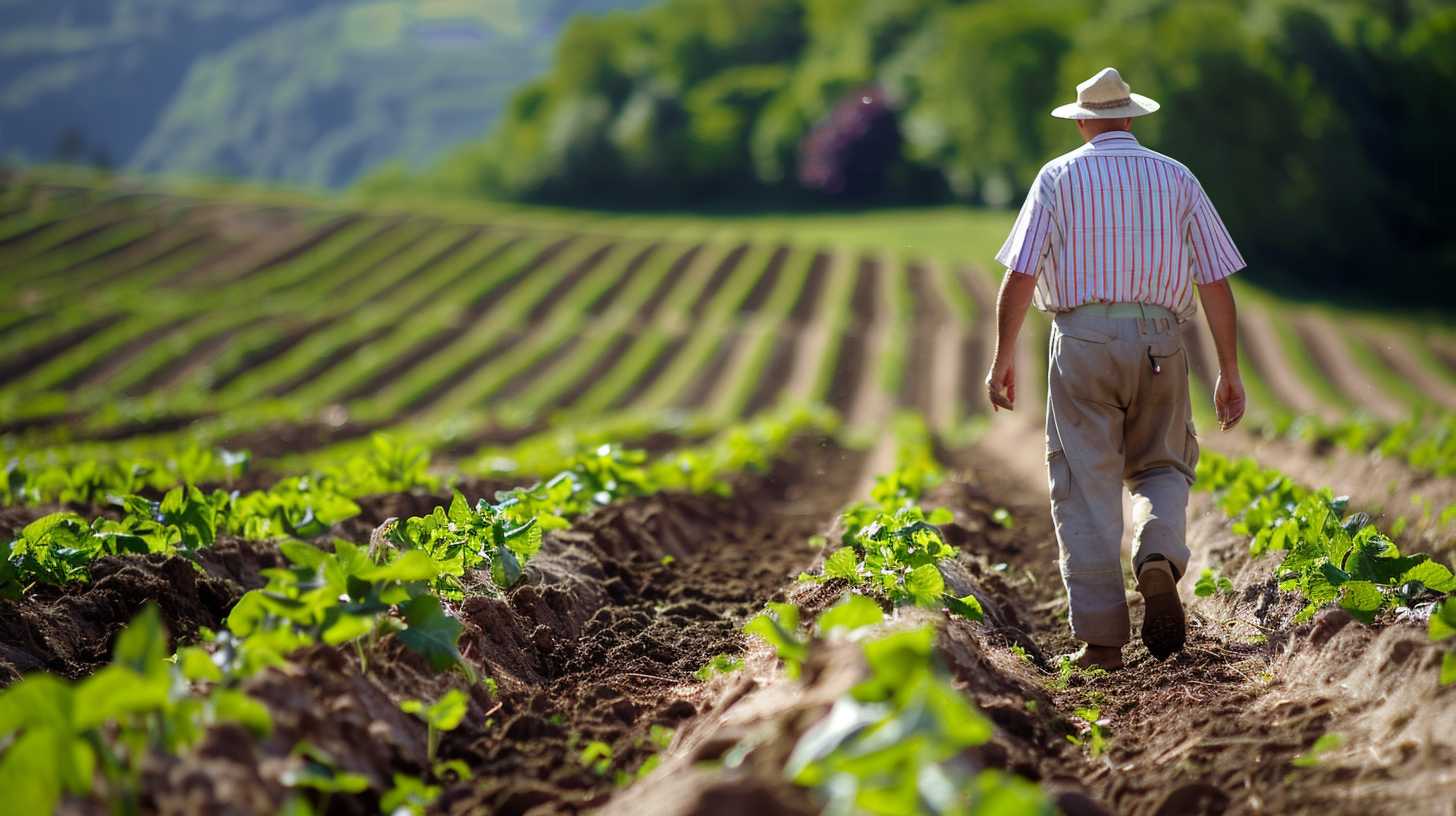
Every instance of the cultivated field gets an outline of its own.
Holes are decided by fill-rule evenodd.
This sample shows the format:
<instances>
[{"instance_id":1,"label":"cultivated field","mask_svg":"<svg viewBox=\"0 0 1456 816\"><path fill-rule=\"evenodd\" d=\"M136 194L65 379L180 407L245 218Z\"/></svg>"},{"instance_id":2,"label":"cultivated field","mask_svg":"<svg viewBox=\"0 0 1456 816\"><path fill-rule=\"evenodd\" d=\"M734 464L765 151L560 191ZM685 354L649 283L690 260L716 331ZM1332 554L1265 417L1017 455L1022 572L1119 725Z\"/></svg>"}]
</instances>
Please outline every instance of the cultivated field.
<instances>
[{"instance_id":1,"label":"cultivated field","mask_svg":"<svg viewBox=\"0 0 1456 816\"><path fill-rule=\"evenodd\" d=\"M1183 589L1192 614L1189 650L1160 663L1135 644L1123 673L1078 673L1056 659L1071 648L1047 504L1040 420L1047 321L1029 320L1016 414L988 416L981 383L989 360L996 277L986 265L1006 219L958 213L705 218L415 206L390 211L274 194L147 188L31 174L0 180L0 428L7 478L0 488L0 787L37 810L105 801L150 812L403 812L816 813L832 800L874 813L1032 812L1051 803L1068 813L1395 812L1450 814L1456 782L1455 628L1456 462L1456 335L1448 325L1287 302L1240 285L1245 377L1254 407L1245 430L1206 434L1189 535L1198 559ZM1203 429L1214 366L1208 331L1195 321L1184 330Z\"/></svg>"}]
</instances>

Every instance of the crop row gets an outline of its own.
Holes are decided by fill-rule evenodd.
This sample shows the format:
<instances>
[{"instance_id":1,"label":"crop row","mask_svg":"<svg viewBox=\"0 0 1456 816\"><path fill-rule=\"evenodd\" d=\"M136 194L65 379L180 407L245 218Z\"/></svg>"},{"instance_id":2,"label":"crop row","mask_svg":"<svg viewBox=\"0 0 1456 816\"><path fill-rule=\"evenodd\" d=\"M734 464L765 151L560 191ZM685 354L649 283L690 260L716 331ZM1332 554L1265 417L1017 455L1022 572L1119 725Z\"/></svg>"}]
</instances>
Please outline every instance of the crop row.
<instances>
[{"instance_id":1,"label":"crop row","mask_svg":"<svg viewBox=\"0 0 1456 816\"><path fill-rule=\"evenodd\" d=\"M449 601L470 592L501 592L522 580L522 567L540 545L542 530L567 526L573 518L621 498L668 489L723 492L726 474L764 469L794 439L812 427L824 431L823 418L803 414L729 429L712 442L646 462L644 456L608 446L572 456L558 476L469 505L460 495L426 516L408 518L380 529L368 548L337 539L322 548L332 524L357 510L330 479L294 480L244 496L179 487L156 502L135 496L123 500L121 517L86 521L65 512L34 521L7 552L8 591L21 592L28 580L85 580L81 553L159 552L192 555L227 530L251 539L276 539L290 567L271 571L267 587L244 594L226 619L226 627L167 658L167 638L154 608L145 612L118 638L113 664L74 685L45 674L30 675L0 695L0 774L13 801L25 812L50 812L63 795L102 797L121 807L136 801L147 754L185 752L212 724L232 722L260 735L272 728L268 709L243 691L244 680L314 642L355 649L364 672L375 644L387 637L420 654L439 671L455 668L481 683L455 647L462 625L450 615ZM285 784L323 794L362 792L353 777L301 744L295 755L307 772L285 775ZM428 779L395 779L395 789L384 794L388 812L421 812L430 802ZM423 478L417 453L393 450L379 457L404 482ZM436 728L453 728L440 708L447 699L414 707L431 722L430 759L435 759ZM427 771L437 781L465 778L469 770L458 764ZM485 584L461 580L477 573L489 576Z\"/></svg>"},{"instance_id":2,"label":"crop row","mask_svg":"<svg viewBox=\"0 0 1456 816\"><path fill-rule=\"evenodd\" d=\"M1426 618L1430 639L1438 642L1456 635L1456 603L1449 598L1456 589L1456 578L1450 568L1423 554L1402 554L1390 535L1380 530L1366 512L1348 512L1349 497L1336 497L1330 489L1310 490L1274 469L1262 468L1251 459L1233 459L1207 451L1198 462L1198 486L1214 492L1219 505L1234 521L1234 532L1250 537L1251 555L1283 554L1276 572L1280 589L1295 592L1307 602L1295 621L1308 620L1325 606L1333 603L1367 624L1397 609L1403 617ZM1442 661L1441 684L1456 683L1456 650L1448 650Z\"/></svg>"},{"instance_id":3,"label":"crop row","mask_svg":"<svg viewBox=\"0 0 1456 816\"><path fill-rule=\"evenodd\" d=\"M103 248L104 258L65 258L55 253L114 221L145 224L144 209L159 207L154 197L95 206L37 228L0 248L28 265L69 270L27 280L45 321L15 311L0 369L8 369L0 392L11 405L40 401L83 416L119 399L142 399L164 388L172 405L206 405L209 413L229 412L261 399L287 397L306 410L340 403L369 421L393 421L402 415L441 416L476 410L529 417L562 407L576 410L692 408L720 416L835 394L842 409L860 398L858 387L834 389L835 378L872 382L888 393L903 377L914 314L904 307L882 315L875 348L862 348L865 331L849 300L864 276L847 254L741 241L730 235L622 239L588 234L545 234L512 225L482 228L416 219L298 212L316 236L256 268L219 270L236 245L207 231L224 204L191 202L124 246ZM908 303L895 281L872 275L869 303L882 295ZM815 365L801 360L809 331L822 354ZM947 276L945 299L963 301L967 294ZM770 369L773 362L797 372L794 383L779 382L788 371ZM898 277L903 268L887 263L883 274Z\"/></svg>"}]
</instances>

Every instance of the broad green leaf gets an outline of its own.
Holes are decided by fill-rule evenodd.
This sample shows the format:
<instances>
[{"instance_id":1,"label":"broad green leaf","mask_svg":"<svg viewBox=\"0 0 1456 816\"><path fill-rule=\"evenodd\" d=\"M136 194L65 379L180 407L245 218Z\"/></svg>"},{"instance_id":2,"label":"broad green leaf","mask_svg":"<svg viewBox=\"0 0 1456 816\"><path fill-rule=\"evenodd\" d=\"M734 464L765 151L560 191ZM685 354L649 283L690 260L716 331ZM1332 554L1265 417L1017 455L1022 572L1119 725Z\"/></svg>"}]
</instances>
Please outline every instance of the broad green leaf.
<instances>
[{"instance_id":1,"label":"broad green leaf","mask_svg":"<svg viewBox=\"0 0 1456 816\"><path fill-rule=\"evenodd\" d=\"M796 744L785 766L784 773L798 785L818 786L824 782L824 769L814 766L841 748L844 743L873 724L886 717L890 710L887 705L862 703L850 698L842 697L834 703L828 715L806 731Z\"/></svg>"},{"instance_id":2,"label":"broad green leaf","mask_svg":"<svg viewBox=\"0 0 1456 816\"><path fill-rule=\"evenodd\" d=\"M854 550L849 547L842 547L834 552L825 560L823 573L826 578L841 578L857 583L858 575L858 568Z\"/></svg>"},{"instance_id":3,"label":"broad green leaf","mask_svg":"<svg viewBox=\"0 0 1456 816\"><path fill-rule=\"evenodd\" d=\"M836 629L852 630L881 623L884 618L883 612L877 603L865 596L847 592L844 598L819 616L817 623L820 632L826 635Z\"/></svg>"},{"instance_id":4,"label":"broad green leaf","mask_svg":"<svg viewBox=\"0 0 1456 816\"><path fill-rule=\"evenodd\" d=\"M374 617L366 615L358 615L345 613L339 615L335 621L323 630L320 637L327 645L338 645L351 642L372 632L376 625Z\"/></svg>"},{"instance_id":5,"label":"broad green leaf","mask_svg":"<svg viewBox=\"0 0 1456 816\"><path fill-rule=\"evenodd\" d=\"M445 614L438 598L430 595L420 595L400 607L408 627L396 635L407 647L425 657L437 671L442 671L461 661L457 643L463 627L459 621Z\"/></svg>"},{"instance_id":6,"label":"broad green leaf","mask_svg":"<svg viewBox=\"0 0 1456 816\"><path fill-rule=\"evenodd\" d=\"M941 597L944 593L944 580L937 566L933 563L921 565L912 570L905 580L904 590L917 605L928 607L940 607Z\"/></svg>"},{"instance_id":7,"label":"broad green leaf","mask_svg":"<svg viewBox=\"0 0 1456 816\"><path fill-rule=\"evenodd\" d=\"M867 702L891 698L913 687L913 681L928 670L935 636L935 629L929 625L892 633L865 643L863 650L873 676L851 690L855 698Z\"/></svg>"},{"instance_id":8,"label":"broad green leaf","mask_svg":"<svg viewBox=\"0 0 1456 816\"><path fill-rule=\"evenodd\" d=\"M1357 619L1367 624L1373 622L1375 615L1384 604L1384 596L1374 583L1359 580L1347 582L1341 586L1340 606Z\"/></svg>"},{"instance_id":9,"label":"broad green leaf","mask_svg":"<svg viewBox=\"0 0 1456 816\"><path fill-rule=\"evenodd\" d=\"M166 671L165 662L169 652L167 633L162 623L159 610L155 604L148 603L118 636L113 653L113 661L143 675Z\"/></svg>"},{"instance_id":10,"label":"broad green leaf","mask_svg":"<svg viewBox=\"0 0 1456 816\"><path fill-rule=\"evenodd\" d=\"M1456 600L1448 599L1439 602L1432 612L1428 627L1428 633L1430 640L1439 642L1456 635Z\"/></svg>"},{"instance_id":11,"label":"broad green leaf","mask_svg":"<svg viewBox=\"0 0 1456 816\"><path fill-rule=\"evenodd\" d=\"M464 692L458 689L451 689L425 711L425 719L430 726L440 731L450 731L457 727L465 715L468 707L468 698Z\"/></svg>"},{"instance_id":12,"label":"broad green leaf","mask_svg":"<svg viewBox=\"0 0 1456 816\"><path fill-rule=\"evenodd\" d=\"M299 566L314 568L321 566L328 560L329 554L315 546L305 542L292 539L287 539L280 542L278 546L281 553L292 563Z\"/></svg>"},{"instance_id":13,"label":"broad green leaf","mask_svg":"<svg viewBox=\"0 0 1456 816\"><path fill-rule=\"evenodd\" d=\"M85 746L64 731L52 728L38 728L28 731L8 747L0 761L0 788L3 792L7 811L18 814L46 814L55 813L63 792L82 794L89 792L89 785L77 788L76 783L85 779L89 784L90 769L76 767L90 753L74 750L75 745Z\"/></svg>"},{"instance_id":14,"label":"broad green leaf","mask_svg":"<svg viewBox=\"0 0 1456 816\"><path fill-rule=\"evenodd\" d=\"M1448 651L1443 656L1439 683L1444 686L1456 683L1456 651Z\"/></svg>"},{"instance_id":15,"label":"broad green leaf","mask_svg":"<svg viewBox=\"0 0 1456 816\"><path fill-rule=\"evenodd\" d=\"M74 697L73 687L65 681L53 675L42 673L34 673L24 677L14 685L0 692L0 739L21 730L39 727L50 727L69 732L73 725Z\"/></svg>"},{"instance_id":16,"label":"broad green leaf","mask_svg":"<svg viewBox=\"0 0 1456 816\"><path fill-rule=\"evenodd\" d=\"M978 599L972 594L958 598L948 593L943 596L943 601L950 612L972 621L982 621L984 617L984 610Z\"/></svg>"},{"instance_id":17,"label":"broad green leaf","mask_svg":"<svg viewBox=\"0 0 1456 816\"><path fill-rule=\"evenodd\" d=\"M778 656L785 664L787 674L791 677L797 677L800 665L807 656L808 646L798 635L799 610L794 604L772 603L766 604L768 611L759 614L745 624L743 630L747 635L760 637L774 647Z\"/></svg>"},{"instance_id":18,"label":"broad green leaf","mask_svg":"<svg viewBox=\"0 0 1456 816\"><path fill-rule=\"evenodd\" d=\"M122 664L113 664L103 668L77 685L75 696L76 727L80 729L91 728L106 722L120 720L133 714L164 709L169 703L170 680L166 674L143 675Z\"/></svg>"},{"instance_id":19,"label":"broad green leaf","mask_svg":"<svg viewBox=\"0 0 1456 816\"><path fill-rule=\"evenodd\" d=\"M178 662L184 677L193 682L205 681L210 682L221 682L223 678L221 670L207 651L201 647L191 646L178 650Z\"/></svg>"},{"instance_id":20,"label":"broad green leaf","mask_svg":"<svg viewBox=\"0 0 1456 816\"><path fill-rule=\"evenodd\" d=\"M227 689L218 689L213 693L211 700L215 719L221 722L231 722L240 724L259 737L267 736L272 731L272 719L268 709L263 703L239 690Z\"/></svg>"},{"instance_id":21,"label":"broad green leaf","mask_svg":"<svg viewBox=\"0 0 1456 816\"><path fill-rule=\"evenodd\" d=\"M933 525L940 525L949 524L954 521L954 515L952 511L944 507L937 507L927 516L926 521Z\"/></svg>"},{"instance_id":22,"label":"broad green leaf","mask_svg":"<svg viewBox=\"0 0 1456 816\"><path fill-rule=\"evenodd\" d=\"M438 574L438 569L427 554L419 550L404 550L392 562L364 569L357 574L359 578L372 582L394 581L401 582L432 581Z\"/></svg>"},{"instance_id":23,"label":"broad green leaf","mask_svg":"<svg viewBox=\"0 0 1456 816\"><path fill-rule=\"evenodd\" d=\"M1418 581L1431 591L1446 593L1456 592L1456 579L1451 570L1441 563L1431 560L1426 560L1411 568L1401 577L1400 582Z\"/></svg>"}]
</instances>

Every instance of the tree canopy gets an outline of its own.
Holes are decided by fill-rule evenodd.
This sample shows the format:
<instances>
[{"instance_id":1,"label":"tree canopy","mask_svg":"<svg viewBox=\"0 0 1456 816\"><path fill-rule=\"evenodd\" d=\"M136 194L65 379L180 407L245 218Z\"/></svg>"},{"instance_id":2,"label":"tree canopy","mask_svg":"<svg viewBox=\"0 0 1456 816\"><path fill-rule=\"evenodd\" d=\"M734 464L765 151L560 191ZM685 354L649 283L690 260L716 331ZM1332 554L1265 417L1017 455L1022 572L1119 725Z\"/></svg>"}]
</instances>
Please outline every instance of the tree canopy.
<instances>
[{"instance_id":1,"label":"tree canopy","mask_svg":"<svg viewBox=\"0 0 1456 816\"><path fill-rule=\"evenodd\" d=\"M1041 163L1080 142L1072 127L1046 114L1071 96L1076 83L1105 65L1116 65L1137 89L1162 101L1164 110L1134 126L1143 143L1183 160L1198 174L1263 280L1429 301L1430 291L1389 287L1389 267L1452 269L1456 247L1445 227L1456 215L1446 157L1456 80L1456 6L1434 0L980 0L667 0L651 8L571 21L559 42L552 71L517 92L496 130L417 177L397 169L366 181L365 191L415 189L597 206L667 206L736 200L790 205L848 196L881 203L957 201L998 206L1017 204ZM1436 274L1438 296L1456 295L1456 276ZM817 184L849 175L873 178L874 184ZM854 148L857 138L873 138L894 150Z\"/></svg>"}]
</instances>

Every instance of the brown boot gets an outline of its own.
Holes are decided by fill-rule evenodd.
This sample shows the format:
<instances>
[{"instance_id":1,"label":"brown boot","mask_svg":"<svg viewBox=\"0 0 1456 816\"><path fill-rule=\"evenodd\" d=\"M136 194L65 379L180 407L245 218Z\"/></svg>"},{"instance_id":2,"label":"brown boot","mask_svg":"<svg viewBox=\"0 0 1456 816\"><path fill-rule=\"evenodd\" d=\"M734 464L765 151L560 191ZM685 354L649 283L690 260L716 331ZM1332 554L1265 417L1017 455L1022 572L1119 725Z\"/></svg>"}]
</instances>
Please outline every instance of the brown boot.
<instances>
[{"instance_id":1,"label":"brown boot","mask_svg":"<svg viewBox=\"0 0 1456 816\"><path fill-rule=\"evenodd\" d=\"M1145 614L1141 634L1143 641L1151 654L1158 659L1163 659L1183 649L1186 638L1186 627L1183 609L1171 565L1167 560L1160 557L1153 557L1144 562L1137 575L1138 589L1144 597Z\"/></svg>"},{"instance_id":2,"label":"brown boot","mask_svg":"<svg viewBox=\"0 0 1456 816\"><path fill-rule=\"evenodd\" d=\"M1121 654L1121 647L1101 646L1090 644L1084 644L1083 648L1077 652L1070 655L1073 665L1081 669L1099 668L1108 671L1115 671L1123 667L1123 660Z\"/></svg>"}]
</instances>

